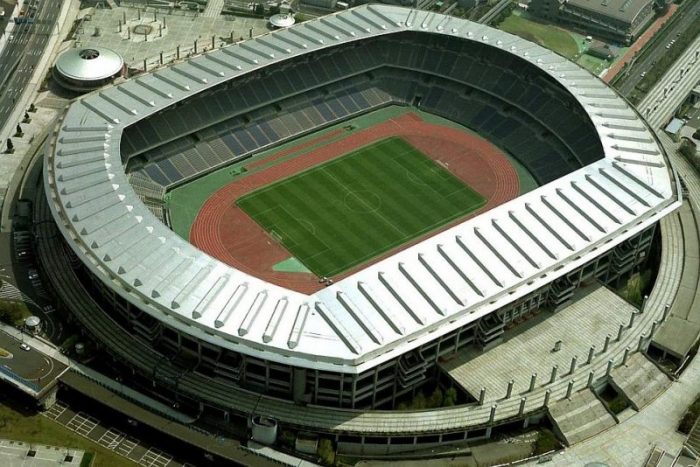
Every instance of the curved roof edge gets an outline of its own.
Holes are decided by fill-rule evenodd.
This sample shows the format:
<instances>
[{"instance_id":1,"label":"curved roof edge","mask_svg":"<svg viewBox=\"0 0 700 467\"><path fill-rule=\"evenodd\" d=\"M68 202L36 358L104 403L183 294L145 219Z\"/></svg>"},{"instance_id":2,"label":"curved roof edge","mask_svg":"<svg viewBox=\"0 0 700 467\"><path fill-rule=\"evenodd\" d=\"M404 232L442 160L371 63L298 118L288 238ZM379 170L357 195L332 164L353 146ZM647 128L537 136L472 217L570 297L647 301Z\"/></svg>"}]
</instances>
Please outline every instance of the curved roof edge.
<instances>
[{"instance_id":1,"label":"curved roof edge","mask_svg":"<svg viewBox=\"0 0 700 467\"><path fill-rule=\"evenodd\" d=\"M605 84L580 67L550 51L512 35L475 23L434 13L384 5L369 5L347 10L205 54L83 97L72 105L60 121L57 135L47 153L44 180L52 212L69 244L90 269L118 294L171 326L210 343L242 353L295 366L349 373L364 371L506 305L598 256L680 206L676 183L662 149L637 112ZM534 64L568 89L590 116L606 153L604 158L400 252L309 296L264 282L215 260L175 235L145 208L125 177L119 149L123 128L187 97L272 63L343 43L409 30L458 37L501 48ZM463 280L468 274L474 288Z\"/></svg>"}]
</instances>

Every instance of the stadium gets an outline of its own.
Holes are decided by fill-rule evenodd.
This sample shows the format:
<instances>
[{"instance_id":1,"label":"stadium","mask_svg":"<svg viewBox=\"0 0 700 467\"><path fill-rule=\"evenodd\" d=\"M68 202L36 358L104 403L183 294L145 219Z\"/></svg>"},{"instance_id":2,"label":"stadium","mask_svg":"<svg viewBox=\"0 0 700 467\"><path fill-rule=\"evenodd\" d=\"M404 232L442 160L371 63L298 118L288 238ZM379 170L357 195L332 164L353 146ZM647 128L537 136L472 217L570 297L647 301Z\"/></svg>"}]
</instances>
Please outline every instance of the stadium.
<instances>
[{"instance_id":1,"label":"stadium","mask_svg":"<svg viewBox=\"0 0 700 467\"><path fill-rule=\"evenodd\" d=\"M40 257L58 295L88 332L125 368L161 399L225 421L259 415L294 429L331 434L356 443L424 443L488 436L499 416L458 417L480 395L460 394L460 404L435 417L371 410L395 408L398 402L442 378L437 360L465 348L492 349L500 342L504 329L543 310L566 305L582 283L616 284L647 260L658 221L681 205L677 181L657 140L636 111L598 78L549 50L489 27L438 14L384 5L354 8L201 55L79 98L60 118L46 151L43 180L46 198L37 202L38 215L51 213L58 231L41 236ZM391 413L401 424L372 421Z\"/></svg>"}]
</instances>

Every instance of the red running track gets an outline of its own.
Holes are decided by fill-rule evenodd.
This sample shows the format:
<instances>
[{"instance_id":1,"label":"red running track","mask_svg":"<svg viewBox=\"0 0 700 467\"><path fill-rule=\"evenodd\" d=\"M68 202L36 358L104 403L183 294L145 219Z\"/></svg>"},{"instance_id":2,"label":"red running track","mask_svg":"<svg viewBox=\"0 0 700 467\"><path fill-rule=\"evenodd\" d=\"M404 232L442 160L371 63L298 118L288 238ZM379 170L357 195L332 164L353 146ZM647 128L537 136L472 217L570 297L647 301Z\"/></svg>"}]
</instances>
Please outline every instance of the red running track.
<instances>
[{"instance_id":1,"label":"red running track","mask_svg":"<svg viewBox=\"0 0 700 467\"><path fill-rule=\"evenodd\" d=\"M234 203L239 197L256 189L352 151L373 142L393 136L400 136L432 159L439 162L487 200L486 205L468 217L473 217L517 197L519 193L519 182L516 170L501 150L486 140L458 129L425 122L415 113L407 113L378 125L352 133L340 140L310 150L299 156L258 172L252 173L221 188L205 202L190 230L190 242L204 252L241 271L277 285L304 293L312 293L323 287L312 273L294 273L273 271L272 266L292 256L283 246L273 239L251 218ZM462 217L425 236L420 237L334 278L336 281L356 271L464 221ZM308 142L285 151L287 153L299 151L325 139L322 135L318 141Z\"/></svg>"}]
</instances>

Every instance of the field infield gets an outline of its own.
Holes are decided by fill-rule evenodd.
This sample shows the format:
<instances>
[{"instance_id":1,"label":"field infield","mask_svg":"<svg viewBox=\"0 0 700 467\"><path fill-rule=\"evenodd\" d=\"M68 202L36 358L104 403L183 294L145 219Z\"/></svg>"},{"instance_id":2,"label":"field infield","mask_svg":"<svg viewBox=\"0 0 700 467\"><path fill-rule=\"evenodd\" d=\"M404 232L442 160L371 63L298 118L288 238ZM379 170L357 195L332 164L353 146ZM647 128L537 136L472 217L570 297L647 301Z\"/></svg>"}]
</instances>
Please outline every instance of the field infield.
<instances>
[{"instance_id":1,"label":"field infield","mask_svg":"<svg viewBox=\"0 0 700 467\"><path fill-rule=\"evenodd\" d=\"M431 160L400 137L390 137L358 149L350 153L259 189L238 199L235 203L318 277L331 277L418 236L429 232L454 219L472 212L485 204L485 198L470 188L441 165Z\"/></svg>"},{"instance_id":2,"label":"field infield","mask_svg":"<svg viewBox=\"0 0 700 467\"><path fill-rule=\"evenodd\" d=\"M304 293L312 293L323 287L317 277L329 276L337 281L361 267L366 267L445 229L518 196L521 190L518 171L501 150L486 140L463 129L425 121L417 114L409 110L363 128L345 124L341 134L332 129L260 158L251 159L247 166L254 168L221 184L204 202L189 230L189 241L199 249L241 271L275 284ZM396 146L390 152L403 153L398 161L377 152L387 140ZM333 138L327 137L329 131L336 132Z\"/></svg>"}]
</instances>

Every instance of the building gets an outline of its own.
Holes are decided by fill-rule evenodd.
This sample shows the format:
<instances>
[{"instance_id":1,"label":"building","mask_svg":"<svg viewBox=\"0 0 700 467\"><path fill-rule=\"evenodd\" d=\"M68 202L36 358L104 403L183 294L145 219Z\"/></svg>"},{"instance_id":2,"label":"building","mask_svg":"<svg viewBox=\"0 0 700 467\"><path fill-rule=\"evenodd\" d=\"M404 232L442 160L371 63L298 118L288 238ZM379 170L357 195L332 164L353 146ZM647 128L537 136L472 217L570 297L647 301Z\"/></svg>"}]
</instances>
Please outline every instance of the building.
<instances>
[{"instance_id":1,"label":"building","mask_svg":"<svg viewBox=\"0 0 700 467\"><path fill-rule=\"evenodd\" d=\"M121 56L112 50L102 47L78 48L71 49L61 54L56 61L53 68L53 78L63 87L72 91L81 92L88 92L111 83L113 79L121 74L124 68L124 62Z\"/></svg>"},{"instance_id":2,"label":"building","mask_svg":"<svg viewBox=\"0 0 700 467\"><path fill-rule=\"evenodd\" d=\"M529 12L546 20L553 21L594 36L608 40L626 44L630 44L636 40L654 18L656 4L654 0L605 0L601 2L593 0L532 0L529 5Z\"/></svg>"},{"instance_id":3,"label":"building","mask_svg":"<svg viewBox=\"0 0 700 467\"><path fill-rule=\"evenodd\" d=\"M658 142L639 115L615 91L575 64L535 44L486 26L434 13L372 4L287 28L150 73L75 101L61 118L46 154L43 183L46 191L36 211L50 211L62 236L40 235L39 253L59 295L92 336L114 355L115 365L148 382L158 397L227 422L257 414L294 429L328 432L364 443L387 443L392 436L433 443L449 431L453 440L488 436L491 429L450 418L449 427L417 426L400 436L390 427L368 440L364 433L335 422L321 429L324 419L305 415L309 403L329 416L358 418L375 408L392 408L397 400L438 379L437 359L471 345L491 349L501 338L505 327L545 306L555 308L567 302L581 283L595 280L614 285L646 261L658 221L680 205L673 173ZM276 144L389 103L414 106L468 126L510 151L538 180L539 188L425 240L309 295L271 284L215 260L171 232L159 203L167 189L222 165L251 156L264 144ZM160 146L180 146L191 133L211 128L241 135L239 148L212 153L190 145L187 153L196 164L174 165L150 178L136 172L169 159ZM278 132L270 125L273 120L294 131Z\"/></svg>"}]
</instances>

